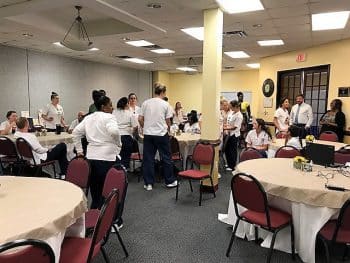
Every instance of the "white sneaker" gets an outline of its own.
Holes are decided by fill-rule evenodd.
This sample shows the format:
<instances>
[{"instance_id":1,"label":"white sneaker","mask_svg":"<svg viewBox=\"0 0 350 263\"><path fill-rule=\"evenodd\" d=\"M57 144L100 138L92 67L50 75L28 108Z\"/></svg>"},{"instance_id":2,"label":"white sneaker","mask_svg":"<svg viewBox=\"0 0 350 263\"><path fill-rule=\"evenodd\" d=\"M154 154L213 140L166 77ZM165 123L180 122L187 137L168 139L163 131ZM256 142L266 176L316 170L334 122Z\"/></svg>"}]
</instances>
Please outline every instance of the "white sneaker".
<instances>
[{"instance_id":1,"label":"white sneaker","mask_svg":"<svg viewBox=\"0 0 350 263\"><path fill-rule=\"evenodd\" d=\"M144 189L148 191L151 191L153 189L151 184L147 184L149 185L144 185Z\"/></svg>"},{"instance_id":2,"label":"white sneaker","mask_svg":"<svg viewBox=\"0 0 350 263\"><path fill-rule=\"evenodd\" d=\"M228 168L227 166L226 171L232 171L232 170L229 166Z\"/></svg>"},{"instance_id":3,"label":"white sneaker","mask_svg":"<svg viewBox=\"0 0 350 263\"><path fill-rule=\"evenodd\" d=\"M171 188L176 187L178 183L176 179L174 182L166 185L166 187Z\"/></svg>"},{"instance_id":4,"label":"white sneaker","mask_svg":"<svg viewBox=\"0 0 350 263\"><path fill-rule=\"evenodd\" d=\"M221 174L219 172L218 174L218 179L222 178L221 177Z\"/></svg>"}]
</instances>

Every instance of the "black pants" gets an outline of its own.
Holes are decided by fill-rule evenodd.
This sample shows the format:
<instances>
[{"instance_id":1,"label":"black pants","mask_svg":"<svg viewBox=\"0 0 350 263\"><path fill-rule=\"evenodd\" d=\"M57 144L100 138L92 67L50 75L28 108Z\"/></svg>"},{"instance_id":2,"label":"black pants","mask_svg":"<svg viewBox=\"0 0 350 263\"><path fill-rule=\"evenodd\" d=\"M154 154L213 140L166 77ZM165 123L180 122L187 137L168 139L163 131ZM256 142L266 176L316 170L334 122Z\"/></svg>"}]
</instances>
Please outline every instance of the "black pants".
<instances>
[{"instance_id":1,"label":"black pants","mask_svg":"<svg viewBox=\"0 0 350 263\"><path fill-rule=\"evenodd\" d=\"M233 135L228 138L225 149L225 153L228 167L234 170L237 162L237 150L239 138L234 135Z\"/></svg>"},{"instance_id":2,"label":"black pants","mask_svg":"<svg viewBox=\"0 0 350 263\"><path fill-rule=\"evenodd\" d=\"M97 209L101 208L103 204L103 200L102 193L105 180L108 171L115 163L115 161L93 160L89 160L90 162L91 167L90 188L92 199L91 209Z\"/></svg>"},{"instance_id":3,"label":"black pants","mask_svg":"<svg viewBox=\"0 0 350 263\"><path fill-rule=\"evenodd\" d=\"M66 174L68 165L67 154L67 147L65 143L59 143L53 148L49 151L47 153L47 157L46 161L58 160L61 172L61 174L67 175Z\"/></svg>"},{"instance_id":4,"label":"black pants","mask_svg":"<svg viewBox=\"0 0 350 263\"><path fill-rule=\"evenodd\" d=\"M132 152L133 138L129 135L122 135L121 137L122 147L120 153L122 166L123 165L126 169L129 168L130 162L130 157Z\"/></svg>"}]
</instances>

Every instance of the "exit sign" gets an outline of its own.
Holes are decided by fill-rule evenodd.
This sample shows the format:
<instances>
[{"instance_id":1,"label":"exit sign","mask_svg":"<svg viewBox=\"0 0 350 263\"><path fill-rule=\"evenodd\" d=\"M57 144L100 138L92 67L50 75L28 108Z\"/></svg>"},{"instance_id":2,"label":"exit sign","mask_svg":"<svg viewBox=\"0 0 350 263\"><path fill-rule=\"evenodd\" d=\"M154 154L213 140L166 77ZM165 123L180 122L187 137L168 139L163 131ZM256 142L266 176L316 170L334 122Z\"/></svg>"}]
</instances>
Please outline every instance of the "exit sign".
<instances>
[{"instance_id":1,"label":"exit sign","mask_svg":"<svg viewBox=\"0 0 350 263\"><path fill-rule=\"evenodd\" d=\"M306 53L299 53L296 58L296 62L305 62L306 60Z\"/></svg>"}]
</instances>

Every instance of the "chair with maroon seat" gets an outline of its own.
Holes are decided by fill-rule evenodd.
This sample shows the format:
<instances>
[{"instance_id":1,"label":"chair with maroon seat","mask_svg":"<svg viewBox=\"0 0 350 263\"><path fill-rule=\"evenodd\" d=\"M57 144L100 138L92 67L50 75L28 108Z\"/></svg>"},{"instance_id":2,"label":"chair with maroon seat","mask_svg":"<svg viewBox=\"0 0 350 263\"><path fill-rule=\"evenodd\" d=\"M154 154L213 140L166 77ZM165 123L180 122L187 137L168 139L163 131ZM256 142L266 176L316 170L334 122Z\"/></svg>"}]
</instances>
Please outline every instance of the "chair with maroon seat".
<instances>
[{"instance_id":1,"label":"chair with maroon seat","mask_svg":"<svg viewBox=\"0 0 350 263\"><path fill-rule=\"evenodd\" d=\"M115 215L113 221L112 227L114 230L121 245L126 257L128 257L128 253L121 237L119 231L115 225L120 218L121 218L124 206L124 203L126 196L128 184L127 177L125 170L121 167L112 167L107 173L103 188L102 195L106 199L110 193L114 189L119 189L119 198ZM88 234L96 225L98 218L101 213L99 209L91 209L85 213L85 226ZM106 239L103 245L108 241L108 235Z\"/></svg>"},{"instance_id":2,"label":"chair with maroon seat","mask_svg":"<svg viewBox=\"0 0 350 263\"><path fill-rule=\"evenodd\" d=\"M14 173L13 172L14 167L18 166L19 168L21 164L23 164L20 159L17 152L15 144L12 140L5 136L0 136L0 163L1 167L3 170L5 169L4 164L8 165L10 169L10 174Z\"/></svg>"},{"instance_id":3,"label":"chair with maroon seat","mask_svg":"<svg viewBox=\"0 0 350 263\"><path fill-rule=\"evenodd\" d=\"M210 179L212 190L215 199L216 196L215 189L213 183L212 176L214 164L215 152L213 145L207 144L199 141L196 145L193 151L192 158L193 162L199 169L193 169L182 171L178 173L178 182L180 178L188 179L189 181L191 192L193 192L192 184L191 180L195 180L200 181L200 187L199 189L200 193L199 202L199 206L201 206L202 198L203 184L203 180ZM200 170L200 165L205 165L210 167L209 172ZM176 202L178 199L179 182L176 188Z\"/></svg>"},{"instance_id":4,"label":"chair with maroon seat","mask_svg":"<svg viewBox=\"0 0 350 263\"><path fill-rule=\"evenodd\" d=\"M296 148L292 146L282 146L277 150L275 154L275 158L293 158L301 155L300 151Z\"/></svg>"},{"instance_id":5,"label":"chair with maroon seat","mask_svg":"<svg viewBox=\"0 0 350 263\"><path fill-rule=\"evenodd\" d=\"M350 145L347 145L341 148L337 151L334 154L334 162L338 164L345 164L346 162L350 162Z\"/></svg>"},{"instance_id":6,"label":"chair with maroon seat","mask_svg":"<svg viewBox=\"0 0 350 263\"><path fill-rule=\"evenodd\" d=\"M321 240L323 244L325 249L326 259L327 263L331 262L330 261L330 250L327 244L330 244L330 248L335 244L342 244L346 245L350 243L350 199L344 203L341 209L339 214L338 219L330 220L324 225L318 233L317 237Z\"/></svg>"},{"instance_id":7,"label":"chair with maroon seat","mask_svg":"<svg viewBox=\"0 0 350 263\"><path fill-rule=\"evenodd\" d=\"M263 158L263 155L256 149L251 147L247 147L241 151L239 161L242 162L247 160Z\"/></svg>"},{"instance_id":8,"label":"chair with maroon seat","mask_svg":"<svg viewBox=\"0 0 350 263\"><path fill-rule=\"evenodd\" d=\"M234 175L231 181L231 188L236 218L237 217L228 248L226 252L226 256L229 257L231 249L235 236L239 222L242 221L255 225L255 237L258 238L258 230L257 226L268 231L273 233L270 247L266 262L270 262L274 246L275 239L278 232L286 227L291 226L291 242L292 258L295 259L294 238L294 229L291 215L276 208L269 206L266 193L259 181L252 176L243 173L239 173ZM240 213L238 205L239 205L247 210Z\"/></svg>"},{"instance_id":9,"label":"chair with maroon seat","mask_svg":"<svg viewBox=\"0 0 350 263\"><path fill-rule=\"evenodd\" d=\"M23 163L21 171L22 171L25 166L30 167L35 169L35 173L34 176L36 176L41 172L43 167L47 166L52 165L54 174L54 177L56 177L55 160L49 161L42 161L41 163L37 164L34 157L32 148L30 144L23 138L22 139L21 137L16 139L16 145L18 153Z\"/></svg>"},{"instance_id":10,"label":"chair with maroon seat","mask_svg":"<svg viewBox=\"0 0 350 263\"><path fill-rule=\"evenodd\" d=\"M181 164L180 167L182 171L183 169L183 159L182 155L180 151L180 148L179 143L176 137L172 136L169 136L170 149L172 161L173 161L175 165L176 163Z\"/></svg>"},{"instance_id":11,"label":"chair with maroon seat","mask_svg":"<svg viewBox=\"0 0 350 263\"><path fill-rule=\"evenodd\" d=\"M133 137L132 149L132 153L130 157L131 160L133 164L133 171L137 171L135 169L135 163L138 162L141 164L140 172L138 174L138 182L140 182L140 180L142 173L142 168L143 156L140 152L139 148L139 144L137 140L134 138Z\"/></svg>"},{"instance_id":12,"label":"chair with maroon seat","mask_svg":"<svg viewBox=\"0 0 350 263\"><path fill-rule=\"evenodd\" d=\"M113 189L108 196L105 201L102 207L98 217L96 225L95 225L92 238L68 237L64 239L61 249L60 259L59 263L89 263L95 258L97 254L101 251L104 258L107 263L110 261L103 246L104 240L110 231L113 221L118 202L119 197L119 193L117 189Z\"/></svg>"},{"instance_id":13,"label":"chair with maroon seat","mask_svg":"<svg viewBox=\"0 0 350 263\"><path fill-rule=\"evenodd\" d=\"M90 170L90 166L89 161L85 158L79 157L75 157L75 158L71 160L67 168L67 173L65 179L65 180L74 184L78 186L83 189L86 195L88 195L89 185Z\"/></svg>"},{"instance_id":14,"label":"chair with maroon seat","mask_svg":"<svg viewBox=\"0 0 350 263\"><path fill-rule=\"evenodd\" d=\"M5 263L55 263L55 256L53 251L51 247L45 242L40 240L32 239L25 239L21 240L18 240L6 243L7 244L0 245L0 262Z\"/></svg>"},{"instance_id":15,"label":"chair with maroon seat","mask_svg":"<svg viewBox=\"0 0 350 263\"><path fill-rule=\"evenodd\" d=\"M276 138L279 139L284 139L288 136L286 135L288 134L280 132L276 134Z\"/></svg>"},{"instance_id":16,"label":"chair with maroon seat","mask_svg":"<svg viewBox=\"0 0 350 263\"><path fill-rule=\"evenodd\" d=\"M338 137L336 133L332 131L325 131L321 133L319 137L319 140L329 141L334 142L338 142Z\"/></svg>"}]
</instances>

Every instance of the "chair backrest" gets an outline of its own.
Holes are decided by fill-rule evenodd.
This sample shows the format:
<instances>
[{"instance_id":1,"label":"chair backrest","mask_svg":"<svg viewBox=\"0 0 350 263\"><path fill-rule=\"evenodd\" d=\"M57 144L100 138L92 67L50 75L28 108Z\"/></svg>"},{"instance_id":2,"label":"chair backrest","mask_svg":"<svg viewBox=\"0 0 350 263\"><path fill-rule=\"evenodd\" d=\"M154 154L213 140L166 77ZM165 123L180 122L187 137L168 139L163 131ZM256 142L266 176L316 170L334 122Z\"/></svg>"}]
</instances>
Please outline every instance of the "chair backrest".
<instances>
[{"instance_id":1,"label":"chair backrest","mask_svg":"<svg viewBox=\"0 0 350 263\"><path fill-rule=\"evenodd\" d=\"M335 152L334 153L334 162L340 164L345 164L346 162L350 162L350 152L348 153L346 153L337 151Z\"/></svg>"},{"instance_id":2,"label":"chair backrest","mask_svg":"<svg viewBox=\"0 0 350 263\"><path fill-rule=\"evenodd\" d=\"M55 256L53 251L51 247L45 242L40 240L30 239L22 239L24 240L19 240L7 243L0 246L0 262L3 263L55 263Z\"/></svg>"},{"instance_id":3,"label":"chair backrest","mask_svg":"<svg viewBox=\"0 0 350 263\"><path fill-rule=\"evenodd\" d=\"M283 139L287 137L287 134L280 132L276 134L276 138L279 139Z\"/></svg>"},{"instance_id":4,"label":"chair backrest","mask_svg":"<svg viewBox=\"0 0 350 263\"><path fill-rule=\"evenodd\" d=\"M113 189L118 189L119 191L119 199L120 201L125 199L128 182L126 172L123 167L120 166L116 167L111 167L107 173L104 184L102 195L105 198L107 198Z\"/></svg>"},{"instance_id":5,"label":"chair backrest","mask_svg":"<svg viewBox=\"0 0 350 263\"><path fill-rule=\"evenodd\" d=\"M34 158L31 145L23 138L22 139L21 137L16 139L16 145L19 156L23 159L32 160L35 165L35 158Z\"/></svg>"},{"instance_id":6,"label":"chair backrest","mask_svg":"<svg viewBox=\"0 0 350 263\"><path fill-rule=\"evenodd\" d=\"M176 137L172 136L169 136L170 150L172 155L178 154L179 156L180 154L180 148L179 143Z\"/></svg>"},{"instance_id":7,"label":"chair backrest","mask_svg":"<svg viewBox=\"0 0 350 263\"><path fill-rule=\"evenodd\" d=\"M4 156L12 158L16 158L18 157L16 147L13 141L7 137L5 136L0 136L0 155L4 155Z\"/></svg>"},{"instance_id":8,"label":"chair backrest","mask_svg":"<svg viewBox=\"0 0 350 263\"><path fill-rule=\"evenodd\" d=\"M140 157L139 145L137 140L134 138L133 137L132 144L132 151L130 152L135 153L137 153L139 156Z\"/></svg>"},{"instance_id":9,"label":"chair backrest","mask_svg":"<svg viewBox=\"0 0 350 263\"><path fill-rule=\"evenodd\" d=\"M275 154L275 158L294 158L296 156L300 156L301 154L299 150L292 146L282 146L277 150Z\"/></svg>"},{"instance_id":10,"label":"chair backrest","mask_svg":"<svg viewBox=\"0 0 350 263\"><path fill-rule=\"evenodd\" d=\"M240 155L240 162L246 161L247 160L263 158L262 154L256 149L251 147L250 147L243 149Z\"/></svg>"},{"instance_id":11,"label":"chair backrest","mask_svg":"<svg viewBox=\"0 0 350 263\"><path fill-rule=\"evenodd\" d=\"M260 213L265 213L266 218L267 226L270 227L270 219L268 206L267 197L266 193L263 187L259 182L259 181L252 176L243 173L239 173L234 175L231 181L231 189L234 203L235 211L237 217L241 218L240 214L238 210L238 204L252 211Z\"/></svg>"},{"instance_id":12,"label":"chair backrest","mask_svg":"<svg viewBox=\"0 0 350 263\"><path fill-rule=\"evenodd\" d=\"M328 141L336 142L338 141L338 137L337 134L332 131L325 131L321 133L319 137L319 140L323 140Z\"/></svg>"},{"instance_id":13,"label":"chair backrest","mask_svg":"<svg viewBox=\"0 0 350 263\"><path fill-rule=\"evenodd\" d=\"M334 231L332 240L335 241L340 230L350 231L350 199L348 199L343 205L341 209L337 220L336 225L335 231Z\"/></svg>"},{"instance_id":14,"label":"chair backrest","mask_svg":"<svg viewBox=\"0 0 350 263\"><path fill-rule=\"evenodd\" d=\"M100 214L94 229L91 245L89 253L87 260L87 263L91 261L95 249L98 249L99 245L105 236L107 236L113 222L116 211L119 198L119 193L118 189L113 189L108 196L105 201L103 206L102 206Z\"/></svg>"},{"instance_id":15,"label":"chair backrest","mask_svg":"<svg viewBox=\"0 0 350 263\"><path fill-rule=\"evenodd\" d=\"M214 160L215 155L215 151L213 146L212 145L200 142L196 144L193 151L192 158L193 162L197 164L198 165L212 165Z\"/></svg>"},{"instance_id":16,"label":"chair backrest","mask_svg":"<svg viewBox=\"0 0 350 263\"><path fill-rule=\"evenodd\" d=\"M78 186L83 189L87 189L89 184L90 170L90 165L87 159L79 157L75 157L77 158L72 159L69 164L67 170L66 177L66 181L70 182Z\"/></svg>"}]
</instances>

